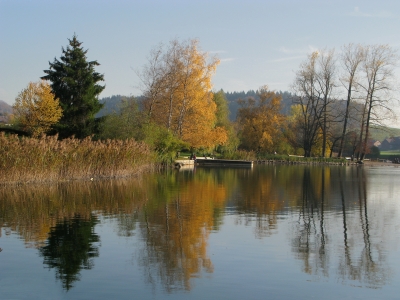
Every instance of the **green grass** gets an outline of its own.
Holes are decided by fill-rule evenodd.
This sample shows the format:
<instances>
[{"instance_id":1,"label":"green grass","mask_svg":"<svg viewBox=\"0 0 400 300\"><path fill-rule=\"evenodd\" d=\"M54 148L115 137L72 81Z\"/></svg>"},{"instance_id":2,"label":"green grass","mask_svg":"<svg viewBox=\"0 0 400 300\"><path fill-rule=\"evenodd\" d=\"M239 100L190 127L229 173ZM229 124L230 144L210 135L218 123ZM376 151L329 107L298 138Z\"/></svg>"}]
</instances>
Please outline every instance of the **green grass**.
<instances>
[{"instance_id":1,"label":"green grass","mask_svg":"<svg viewBox=\"0 0 400 300\"><path fill-rule=\"evenodd\" d=\"M385 156L400 156L400 150L392 150L390 151L381 151L380 153L380 157Z\"/></svg>"}]
</instances>

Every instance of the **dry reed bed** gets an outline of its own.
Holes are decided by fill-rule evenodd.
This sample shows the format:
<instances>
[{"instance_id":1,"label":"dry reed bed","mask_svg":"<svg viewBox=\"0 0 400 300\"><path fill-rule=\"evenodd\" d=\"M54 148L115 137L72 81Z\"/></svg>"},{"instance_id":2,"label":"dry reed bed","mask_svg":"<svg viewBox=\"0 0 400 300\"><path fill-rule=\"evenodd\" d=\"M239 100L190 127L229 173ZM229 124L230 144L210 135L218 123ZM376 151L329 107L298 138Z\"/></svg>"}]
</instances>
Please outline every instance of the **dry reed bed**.
<instances>
[{"instance_id":1,"label":"dry reed bed","mask_svg":"<svg viewBox=\"0 0 400 300\"><path fill-rule=\"evenodd\" d=\"M127 140L92 141L90 137L82 140L72 138L59 141L56 136L44 136L40 139L21 137L14 135L7 136L0 132L0 182L5 183L40 182L109 177L123 177L137 174L153 164L154 156L146 144L137 142L133 139Z\"/></svg>"}]
</instances>

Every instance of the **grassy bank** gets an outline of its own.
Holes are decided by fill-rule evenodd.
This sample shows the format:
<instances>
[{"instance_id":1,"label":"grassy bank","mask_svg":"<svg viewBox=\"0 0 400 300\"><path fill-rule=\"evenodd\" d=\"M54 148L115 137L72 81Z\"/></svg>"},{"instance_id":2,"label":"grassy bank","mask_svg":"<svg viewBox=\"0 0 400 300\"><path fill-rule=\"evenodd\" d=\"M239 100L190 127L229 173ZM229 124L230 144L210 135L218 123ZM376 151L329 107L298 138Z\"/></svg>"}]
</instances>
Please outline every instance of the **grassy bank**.
<instances>
[{"instance_id":1,"label":"grassy bank","mask_svg":"<svg viewBox=\"0 0 400 300\"><path fill-rule=\"evenodd\" d=\"M258 154L252 151L237 150L237 151L227 154L226 153L222 155L217 153L215 154L211 154L200 151L196 154L197 157L201 157L205 155L219 159L244 160L254 161L260 163L272 162L289 163L321 164L347 164L352 163L344 158L317 157L306 157L293 155L267 154ZM180 159L188 159L191 153L187 152L185 153L180 153Z\"/></svg>"},{"instance_id":2,"label":"grassy bank","mask_svg":"<svg viewBox=\"0 0 400 300\"><path fill-rule=\"evenodd\" d=\"M0 133L0 182L5 183L39 182L72 180L79 179L92 179L107 177L120 177L131 176L142 172L150 166L154 165L154 155L146 145L132 140L122 140L93 141L89 138L81 140L73 139L58 140L55 136L37 139L24 137L19 137L15 135L6 136L4 133Z\"/></svg>"},{"instance_id":3,"label":"grassy bank","mask_svg":"<svg viewBox=\"0 0 400 300\"><path fill-rule=\"evenodd\" d=\"M310 163L329 163L327 164L345 163L347 162L345 158L340 158L320 157L308 157L289 155L269 155L271 156L267 156L263 159L290 162L297 163L295 162Z\"/></svg>"},{"instance_id":4,"label":"grassy bank","mask_svg":"<svg viewBox=\"0 0 400 300\"><path fill-rule=\"evenodd\" d=\"M307 157L291 155L269 154L257 154L251 151L237 151L233 153L228 157L223 157L229 159L236 159L251 160L259 162L264 162L268 161L273 162L301 163L317 163L340 164L349 162L345 158L341 158L317 157Z\"/></svg>"},{"instance_id":5,"label":"grassy bank","mask_svg":"<svg viewBox=\"0 0 400 300\"><path fill-rule=\"evenodd\" d=\"M379 159L382 159L394 161L395 159L399 159L400 157L400 150L393 150L389 151L381 151L379 157Z\"/></svg>"}]
</instances>

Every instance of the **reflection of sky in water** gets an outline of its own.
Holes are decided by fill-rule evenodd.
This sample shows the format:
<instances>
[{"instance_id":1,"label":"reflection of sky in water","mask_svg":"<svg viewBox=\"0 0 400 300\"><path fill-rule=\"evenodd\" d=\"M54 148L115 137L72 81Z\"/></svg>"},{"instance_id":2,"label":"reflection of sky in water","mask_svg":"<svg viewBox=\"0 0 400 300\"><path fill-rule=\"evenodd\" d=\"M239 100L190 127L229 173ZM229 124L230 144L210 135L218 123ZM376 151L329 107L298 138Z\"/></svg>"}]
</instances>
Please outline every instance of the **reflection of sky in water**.
<instances>
[{"instance_id":1,"label":"reflection of sky in water","mask_svg":"<svg viewBox=\"0 0 400 300\"><path fill-rule=\"evenodd\" d=\"M66 292L54 276L54 270L45 268L42 259L35 248L26 248L20 236L13 232L6 236L7 227L2 228L0 242L0 259L1 273L0 282L1 298L31 299L38 295L43 299L109 299L113 298L126 299L138 298L143 299L256 299L338 299L342 298L377 299L396 299L399 293L400 277L399 239L400 221L398 198L400 187L398 180L400 168L366 168L367 208L359 205L358 193L351 189L351 184L345 187L345 216L343 210L335 172L331 177L333 189L326 189L325 209L322 219L320 200L312 202L313 207L302 207L299 203L289 206L295 199L280 199L285 205L277 211L272 225L270 216L258 213L254 207L246 207L239 201L246 200L245 194L238 201L235 194L226 200L229 205L217 229L211 229L206 241L206 255L212 262L212 271L208 272L203 268L190 274L190 290L186 290L172 279L169 294L165 288L165 282L160 279L160 272L172 272L166 278L172 278L179 265L172 265L172 269L167 269L168 263L152 256L159 255L158 251L146 253L149 241L147 234L144 210L137 212L139 216L131 223L121 221L121 215L110 213L102 215L100 206L96 210L99 220L93 231L100 236L99 256L94 259L94 265L91 270L80 269L80 280L75 282L73 288ZM176 206L174 195L168 205L145 202L148 214L154 205L159 214L170 205L169 210ZM151 226L165 230L155 216ZM180 202L191 193L180 190ZM151 241L153 249L164 246L156 240ZM346 178L356 182L353 172ZM371 286L367 276L373 279L375 284ZM230 190L240 189L236 183ZM298 191L292 195L298 197L302 193ZM177 191L177 186L171 185L171 189ZM264 182L268 176L260 178ZM190 210L190 219L194 216ZM369 265L371 261L376 265Z\"/></svg>"}]
</instances>

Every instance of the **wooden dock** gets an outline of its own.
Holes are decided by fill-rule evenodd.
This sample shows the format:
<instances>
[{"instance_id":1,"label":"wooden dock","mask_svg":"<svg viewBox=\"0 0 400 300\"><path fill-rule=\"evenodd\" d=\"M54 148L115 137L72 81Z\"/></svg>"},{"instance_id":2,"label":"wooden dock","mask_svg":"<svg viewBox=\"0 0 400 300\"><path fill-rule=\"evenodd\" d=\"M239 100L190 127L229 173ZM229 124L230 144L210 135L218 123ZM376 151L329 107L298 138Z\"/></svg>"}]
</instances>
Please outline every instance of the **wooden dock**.
<instances>
[{"instance_id":1,"label":"wooden dock","mask_svg":"<svg viewBox=\"0 0 400 300\"><path fill-rule=\"evenodd\" d=\"M253 167L253 161L241 160L216 159L201 157L195 160L185 159L183 159L175 160L175 167L178 168L193 168L196 166L201 166L224 167Z\"/></svg>"},{"instance_id":2,"label":"wooden dock","mask_svg":"<svg viewBox=\"0 0 400 300\"><path fill-rule=\"evenodd\" d=\"M213 159L197 158L195 163L199 166L228 167L253 167L253 161L241 160L237 160L217 159Z\"/></svg>"},{"instance_id":3,"label":"wooden dock","mask_svg":"<svg viewBox=\"0 0 400 300\"><path fill-rule=\"evenodd\" d=\"M195 164L195 162L194 160L186 159L178 159L180 160L175 160L175 167L181 169L179 168L191 169L189 168L194 168Z\"/></svg>"}]
</instances>

